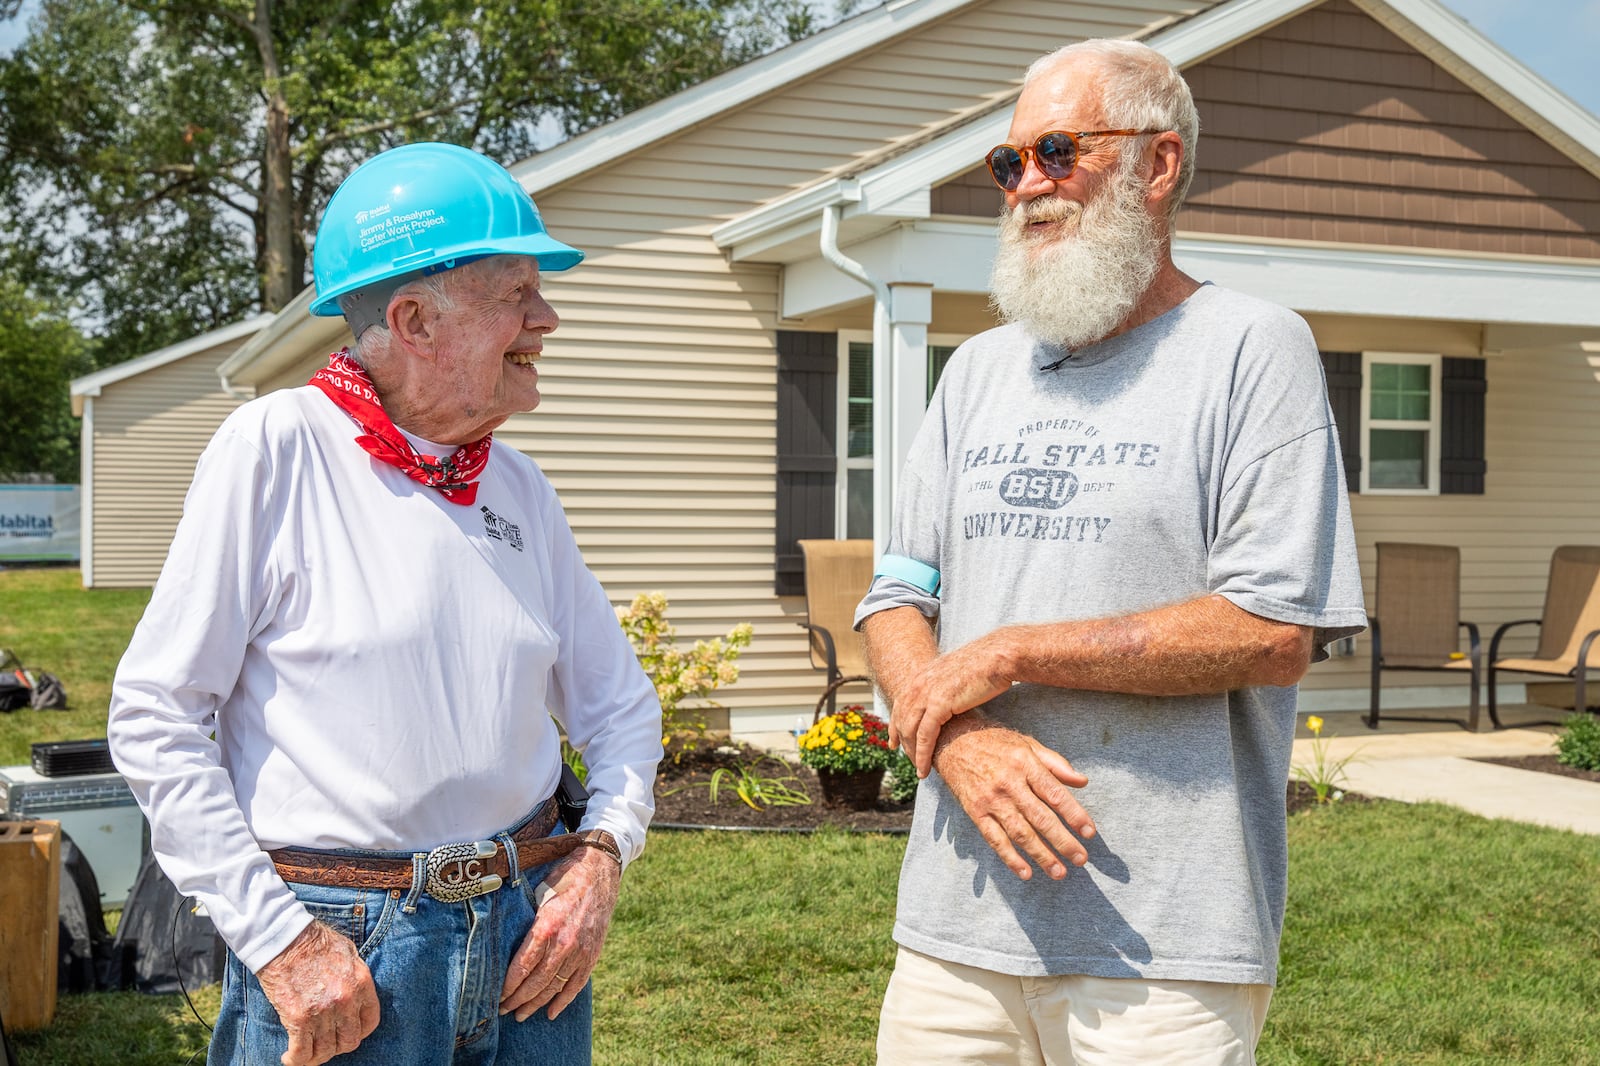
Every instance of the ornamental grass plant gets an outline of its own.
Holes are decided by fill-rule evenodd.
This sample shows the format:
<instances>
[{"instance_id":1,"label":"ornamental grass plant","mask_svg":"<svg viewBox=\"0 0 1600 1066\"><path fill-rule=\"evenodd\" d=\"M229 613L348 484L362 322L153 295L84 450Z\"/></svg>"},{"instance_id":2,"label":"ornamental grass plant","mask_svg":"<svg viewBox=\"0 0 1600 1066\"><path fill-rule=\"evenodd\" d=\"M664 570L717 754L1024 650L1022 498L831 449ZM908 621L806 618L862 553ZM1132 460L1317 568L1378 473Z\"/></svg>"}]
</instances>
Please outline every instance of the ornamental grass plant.
<instances>
[{"instance_id":1,"label":"ornamental grass plant","mask_svg":"<svg viewBox=\"0 0 1600 1066\"><path fill-rule=\"evenodd\" d=\"M894 764L897 751L889 745L887 723L859 705L852 705L818 719L798 740L800 762L818 772L851 773L887 770Z\"/></svg>"}]
</instances>

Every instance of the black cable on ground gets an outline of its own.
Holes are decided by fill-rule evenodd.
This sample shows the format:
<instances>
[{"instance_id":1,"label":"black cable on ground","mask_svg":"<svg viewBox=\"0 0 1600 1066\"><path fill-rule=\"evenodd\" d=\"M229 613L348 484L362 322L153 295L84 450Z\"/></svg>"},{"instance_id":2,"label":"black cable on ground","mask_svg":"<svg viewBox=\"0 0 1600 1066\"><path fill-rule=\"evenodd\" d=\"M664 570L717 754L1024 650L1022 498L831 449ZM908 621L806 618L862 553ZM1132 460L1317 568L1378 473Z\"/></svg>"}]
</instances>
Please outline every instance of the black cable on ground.
<instances>
[{"instance_id":1,"label":"black cable on ground","mask_svg":"<svg viewBox=\"0 0 1600 1066\"><path fill-rule=\"evenodd\" d=\"M191 999L184 983L181 964L178 953L178 927L183 905L188 901L180 896L175 911L172 925L171 948L175 976L184 999L195 1018L205 1027L208 1033L213 1032L212 1026L201 1016Z\"/></svg>"}]
</instances>

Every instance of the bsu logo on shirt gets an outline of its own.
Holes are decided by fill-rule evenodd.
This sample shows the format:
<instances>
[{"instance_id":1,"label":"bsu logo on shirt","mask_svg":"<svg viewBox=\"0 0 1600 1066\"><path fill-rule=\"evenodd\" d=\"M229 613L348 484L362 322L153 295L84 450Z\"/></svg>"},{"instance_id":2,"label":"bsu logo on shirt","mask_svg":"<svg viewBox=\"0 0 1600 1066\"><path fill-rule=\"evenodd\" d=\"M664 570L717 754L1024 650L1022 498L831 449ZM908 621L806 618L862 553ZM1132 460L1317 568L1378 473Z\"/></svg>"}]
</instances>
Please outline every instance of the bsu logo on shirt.
<instances>
[{"instance_id":1,"label":"bsu logo on shirt","mask_svg":"<svg viewBox=\"0 0 1600 1066\"><path fill-rule=\"evenodd\" d=\"M1007 503L1015 507L1046 509L1059 509L1075 497L1078 490L1078 479L1072 472L1049 469L1027 468L1011 471L1000 478L998 489L1000 497Z\"/></svg>"},{"instance_id":2,"label":"bsu logo on shirt","mask_svg":"<svg viewBox=\"0 0 1600 1066\"><path fill-rule=\"evenodd\" d=\"M520 527L497 515L486 506L481 506L480 510L484 518L488 538L505 542L519 552L523 551L523 539Z\"/></svg>"}]
</instances>

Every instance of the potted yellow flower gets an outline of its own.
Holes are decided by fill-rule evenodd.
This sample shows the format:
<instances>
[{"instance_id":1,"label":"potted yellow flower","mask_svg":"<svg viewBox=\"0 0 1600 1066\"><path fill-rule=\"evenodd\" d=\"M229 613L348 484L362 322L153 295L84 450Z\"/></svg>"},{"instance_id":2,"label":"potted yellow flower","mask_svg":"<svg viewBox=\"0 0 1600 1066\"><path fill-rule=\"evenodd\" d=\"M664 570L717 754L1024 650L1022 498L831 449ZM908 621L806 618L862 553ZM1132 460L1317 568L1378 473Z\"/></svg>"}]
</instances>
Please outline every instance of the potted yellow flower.
<instances>
[{"instance_id":1,"label":"potted yellow flower","mask_svg":"<svg viewBox=\"0 0 1600 1066\"><path fill-rule=\"evenodd\" d=\"M798 740L800 762L816 771L825 803L866 811L876 806L884 773L895 761L896 752L889 744L887 723L857 705L818 718Z\"/></svg>"}]
</instances>

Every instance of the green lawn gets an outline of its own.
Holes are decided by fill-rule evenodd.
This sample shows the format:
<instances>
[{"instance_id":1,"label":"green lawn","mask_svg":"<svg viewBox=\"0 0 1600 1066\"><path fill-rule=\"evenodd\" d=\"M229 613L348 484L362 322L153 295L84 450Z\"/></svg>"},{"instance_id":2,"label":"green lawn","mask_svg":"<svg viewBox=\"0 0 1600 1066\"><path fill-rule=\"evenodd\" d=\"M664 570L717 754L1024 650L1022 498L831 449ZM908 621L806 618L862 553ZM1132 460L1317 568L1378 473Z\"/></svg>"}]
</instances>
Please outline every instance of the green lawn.
<instances>
[{"instance_id":1,"label":"green lawn","mask_svg":"<svg viewBox=\"0 0 1600 1066\"><path fill-rule=\"evenodd\" d=\"M0 647L12 651L30 670L52 672L62 680L70 702L66 712L22 710L0 715L0 766L29 764L31 742L104 738L111 683L118 662L150 596L148 589L120 590L83 589L77 568L0 569Z\"/></svg>"},{"instance_id":2,"label":"green lawn","mask_svg":"<svg viewBox=\"0 0 1600 1066\"><path fill-rule=\"evenodd\" d=\"M1600 838L1482 819L1440 806L1375 803L1311 810L1291 818L1291 887L1281 975L1260 1057L1263 1066L1348 1066L1352 1064L1600 1064L1600 1039L1593 1022L1600 986ZM870 1063L877 1007L894 952L889 939L901 839L831 833L809 837L658 832L630 874L596 983L596 1062L610 1066L749 1063L801 1066ZM0 644L64 678L87 727L103 718L105 691L121 644L143 605L143 595L81 591L74 572L0 571ZM181 998L104 994L63 998L52 1028L15 1037L24 1063L180 1066L202 1047L206 1035ZM35 711L0 717L8 761L25 761L30 724L53 721ZM215 988L199 991L196 1003L209 1018L218 1001Z\"/></svg>"}]
</instances>

